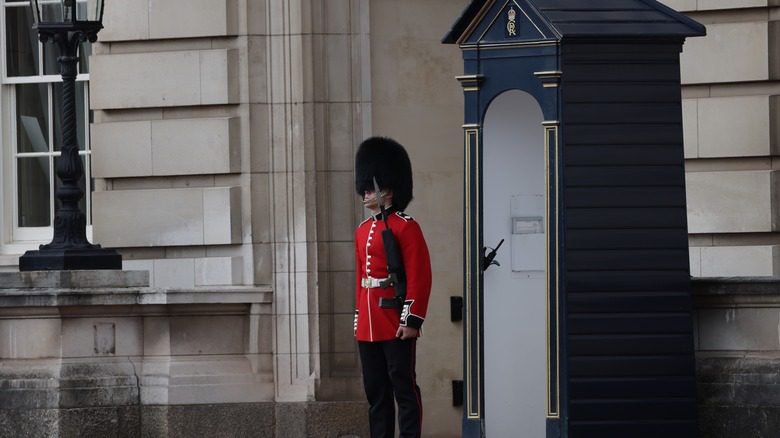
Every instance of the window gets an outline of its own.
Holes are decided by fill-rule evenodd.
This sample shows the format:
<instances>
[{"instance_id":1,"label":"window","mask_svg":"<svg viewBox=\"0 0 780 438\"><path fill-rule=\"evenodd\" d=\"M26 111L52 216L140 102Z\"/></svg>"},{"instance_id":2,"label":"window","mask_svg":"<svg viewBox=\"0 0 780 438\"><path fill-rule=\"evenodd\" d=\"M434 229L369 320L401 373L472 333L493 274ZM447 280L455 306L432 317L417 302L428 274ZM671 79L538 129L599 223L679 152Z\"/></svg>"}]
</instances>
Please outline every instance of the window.
<instances>
[{"instance_id":1,"label":"window","mask_svg":"<svg viewBox=\"0 0 780 438\"><path fill-rule=\"evenodd\" d=\"M0 124L2 135L2 203L3 243L8 247L17 244L45 242L51 239L58 182L55 173L62 143L61 123L62 87L57 60L58 50L53 43L39 43L36 31L32 29L32 15L28 1L0 0L4 4L0 13L2 32L2 82L0 90L2 101ZM92 190L90 166L89 123L93 117L88 107L88 58L91 48L88 42L80 47L79 74L77 78L77 123L78 141L85 172L82 188L86 194L80 206L91 226L90 194Z\"/></svg>"}]
</instances>

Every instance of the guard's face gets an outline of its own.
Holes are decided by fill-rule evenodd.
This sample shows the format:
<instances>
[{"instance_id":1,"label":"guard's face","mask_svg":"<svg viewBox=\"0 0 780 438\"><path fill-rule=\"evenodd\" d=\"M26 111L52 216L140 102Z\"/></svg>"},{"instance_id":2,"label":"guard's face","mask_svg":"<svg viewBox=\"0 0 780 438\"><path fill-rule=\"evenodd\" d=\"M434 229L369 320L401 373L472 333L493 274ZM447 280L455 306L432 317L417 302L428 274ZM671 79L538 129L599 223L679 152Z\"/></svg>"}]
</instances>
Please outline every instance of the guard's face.
<instances>
[{"instance_id":1,"label":"guard's face","mask_svg":"<svg viewBox=\"0 0 780 438\"><path fill-rule=\"evenodd\" d=\"M378 196L374 190L366 190L364 192L362 200L364 207L372 211L379 211L379 204L378 202L380 199L385 207L389 207L392 197L392 192L388 191L380 191Z\"/></svg>"}]
</instances>

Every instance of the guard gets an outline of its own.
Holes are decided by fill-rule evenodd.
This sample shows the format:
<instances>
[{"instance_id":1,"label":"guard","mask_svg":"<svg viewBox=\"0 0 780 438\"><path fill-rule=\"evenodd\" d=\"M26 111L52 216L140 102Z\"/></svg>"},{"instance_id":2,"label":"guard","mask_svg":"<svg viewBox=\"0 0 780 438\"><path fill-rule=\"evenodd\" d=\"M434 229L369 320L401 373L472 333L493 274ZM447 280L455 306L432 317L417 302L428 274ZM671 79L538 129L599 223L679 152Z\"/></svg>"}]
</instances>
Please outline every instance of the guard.
<instances>
[{"instance_id":1,"label":"guard","mask_svg":"<svg viewBox=\"0 0 780 438\"><path fill-rule=\"evenodd\" d=\"M360 224L355 233L356 263L356 304L354 330L359 347L365 392L370 405L369 414L371 438L394 437L396 401L399 409L398 421L401 437L421 437L422 403L415 372L416 342L426 314L431 286L431 272L429 252L419 224L403 211L412 199L413 188L411 163L404 147L390 138L372 137L362 142L356 155L355 174L356 191L373 215Z\"/></svg>"}]
</instances>

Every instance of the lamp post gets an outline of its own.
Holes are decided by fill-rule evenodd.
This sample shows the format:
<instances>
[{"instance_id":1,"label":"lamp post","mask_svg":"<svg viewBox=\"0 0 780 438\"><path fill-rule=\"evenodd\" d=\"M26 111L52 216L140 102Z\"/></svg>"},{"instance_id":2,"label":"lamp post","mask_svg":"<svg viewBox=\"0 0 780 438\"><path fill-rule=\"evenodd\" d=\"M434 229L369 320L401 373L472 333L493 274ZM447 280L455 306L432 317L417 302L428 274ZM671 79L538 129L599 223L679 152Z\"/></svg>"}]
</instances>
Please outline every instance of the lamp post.
<instances>
[{"instance_id":1,"label":"lamp post","mask_svg":"<svg viewBox=\"0 0 780 438\"><path fill-rule=\"evenodd\" d=\"M30 0L35 28L38 32L41 42L51 41L58 45L60 70L63 82L62 111L62 140L61 155L56 167L56 173L61 182L56 194L59 204L56 208L54 220L54 234L52 242L40 246L39 250L27 251L19 260L19 271L56 270L121 269L121 257L115 250L102 248L89 242L86 236L86 219L78 205L84 194L78 184L84 176L83 165L78 153L76 118L75 81L77 73L78 51L80 44L85 41L97 41L97 34L102 27L103 0Z\"/></svg>"}]
</instances>

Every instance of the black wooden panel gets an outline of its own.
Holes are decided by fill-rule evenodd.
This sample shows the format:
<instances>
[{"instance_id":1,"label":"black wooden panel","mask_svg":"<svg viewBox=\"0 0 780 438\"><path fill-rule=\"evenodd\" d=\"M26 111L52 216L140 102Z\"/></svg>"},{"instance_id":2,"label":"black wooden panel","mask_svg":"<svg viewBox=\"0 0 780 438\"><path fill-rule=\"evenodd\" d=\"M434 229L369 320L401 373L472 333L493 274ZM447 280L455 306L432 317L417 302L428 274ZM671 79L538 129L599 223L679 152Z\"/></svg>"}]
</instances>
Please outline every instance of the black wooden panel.
<instances>
[{"instance_id":1,"label":"black wooden panel","mask_svg":"<svg viewBox=\"0 0 780 438\"><path fill-rule=\"evenodd\" d=\"M566 246L569 250L592 249L602 249L606 250L617 249L688 249L688 236L685 228L629 228L627 229L568 229L566 235Z\"/></svg>"},{"instance_id":2,"label":"black wooden panel","mask_svg":"<svg viewBox=\"0 0 780 438\"><path fill-rule=\"evenodd\" d=\"M638 83L634 82L622 83L579 83L566 81L566 89L562 91L562 96L566 109L573 103L596 102L660 102L679 103L681 99L680 91L668 83Z\"/></svg>"},{"instance_id":3,"label":"black wooden panel","mask_svg":"<svg viewBox=\"0 0 780 438\"><path fill-rule=\"evenodd\" d=\"M641 11L644 10L649 10L648 6L636 0L627 1L625 0L600 0L587 3L588 10L598 11L599 10L613 10L617 9ZM574 3L570 0L534 0L534 4L545 14L553 10L567 10L582 11L582 4Z\"/></svg>"},{"instance_id":4,"label":"black wooden panel","mask_svg":"<svg viewBox=\"0 0 780 438\"><path fill-rule=\"evenodd\" d=\"M651 377L598 378L600 377L578 378L571 379L569 389L570 396L577 399L606 399L640 397L658 398L663 397L688 397L696 391L696 379L692 376L655 376Z\"/></svg>"},{"instance_id":5,"label":"black wooden panel","mask_svg":"<svg viewBox=\"0 0 780 438\"><path fill-rule=\"evenodd\" d=\"M672 228L685 230L687 225L685 208L679 207L661 208L657 207L613 208L569 208L566 212L566 228L568 234L580 229L617 231L622 228L637 228L640 233L649 228ZM587 239L587 235L582 235L582 239Z\"/></svg>"},{"instance_id":6,"label":"black wooden panel","mask_svg":"<svg viewBox=\"0 0 780 438\"><path fill-rule=\"evenodd\" d=\"M683 151L680 141L672 145L627 145L623 144L607 145L603 144L587 145L566 145L566 164L572 166L599 165L603 166L620 165L646 166L667 165L683 166L684 161Z\"/></svg>"},{"instance_id":7,"label":"black wooden panel","mask_svg":"<svg viewBox=\"0 0 780 438\"><path fill-rule=\"evenodd\" d=\"M578 187L576 188L567 188L565 192L566 196L566 207L685 207L685 187L611 187L607 188L597 187L584 188Z\"/></svg>"},{"instance_id":8,"label":"black wooden panel","mask_svg":"<svg viewBox=\"0 0 780 438\"><path fill-rule=\"evenodd\" d=\"M569 335L569 354L576 356L581 355L642 355L687 354L692 350L693 340L691 334L657 334L628 334L606 335L601 334L591 335Z\"/></svg>"},{"instance_id":9,"label":"black wooden panel","mask_svg":"<svg viewBox=\"0 0 780 438\"><path fill-rule=\"evenodd\" d=\"M613 292L609 293L589 292L572 292L567 295L568 311L576 314L583 313L628 312L640 310L644 312L690 312L692 308L692 302L689 292Z\"/></svg>"},{"instance_id":10,"label":"black wooden panel","mask_svg":"<svg viewBox=\"0 0 780 438\"><path fill-rule=\"evenodd\" d=\"M609 376L613 377L630 376L647 376L692 375L693 371L694 360L692 355L685 355L677 356L666 355L660 356L612 357L572 357L569 362L569 376L573 378L580 377L600 377Z\"/></svg>"},{"instance_id":11,"label":"black wooden panel","mask_svg":"<svg viewBox=\"0 0 780 438\"><path fill-rule=\"evenodd\" d=\"M699 436L696 420L690 420L644 421L606 421L598 422L576 421L570 422L568 438L694 438Z\"/></svg>"},{"instance_id":12,"label":"black wooden panel","mask_svg":"<svg viewBox=\"0 0 780 438\"><path fill-rule=\"evenodd\" d=\"M679 102L671 103L623 102L595 103L569 103L566 107L566 123L582 124L587 123L609 123L613 124L624 123L675 123L679 121L681 116L681 106Z\"/></svg>"},{"instance_id":13,"label":"black wooden panel","mask_svg":"<svg viewBox=\"0 0 780 438\"><path fill-rule=\"evenodd\" d=\"M687 249L649 249L615 250L593 249L595 250L570 250L566 252L565 260L569 272L582 271L604 271L627 270L639 271L644 270L672 270L688 267L689 259Z\"/></svg>"},{"instance_id":14,"label":"black wooden panel","mask_svg":"<svg viewBox=\"0 0 780 438\"><path fill-rule=\"evenodd\" d=\"M691 329L691 316L689 312L671 313L658 313L636 314L629 313L617 314L608 313L594 314L585 313L579 314L570 313L568 319L569 334L621 334L688 333Z\"/></svg>"},{"instance_id":15,"label":"black wooden panel","mask_svg":"<svg viewBox=\"0 0 780 438\"><path fill-rule=\"evenodd\" d=\"M581 402L574 401L570 405L570 417L572 421L584 418L592 421L602 419L608 420L620 419L633 420L656 419L688 419L694 417L696 406L691 398L669 398L667 399L632 400L587 401Z\"/></svg>"},{"instance_id":16,"label":"black wooden panel","mask_svg":"<svg viewBox=\"0 0 780 438\"><path fill-rule=\"evenodd\" d=\"M682 124L621 124L615 125L603 124L570 125L565 123L564 130L566 138L566 145L652 145L676 145L682 152Z\"/></svg>"},{"instance_id":17,"label":"black wooden panel","mask_svg":"<svg viewBox=\"0 0 780 438\"><path fill-rule=\"evenodd\" d=\"M569 292L607 292L620 291L624 292L635 291L672 291L689 290L690 278L688 271L684 269L673 271L626 271L604 272L571 272L566 275L566 287Z\"/></svg>"},{"instance_id":18,"label":"black wooden panel","mask_svg":"<svg viewBox=\"0 0 780 438\"><path fill-rule=\"evenodd\" d=\"M653 63L659 61L665 61L671 63L679 62L680 46L672 44L654 44L650 42L639 45L628 42L624 43L607 44L581 41L572 41L562 46L564 66L576 63L607 63L614 62L623 63L630 62L642 64ZM566 84L570 84L570 78Z\"/></svg>"},{"instance_id":19,"label":"black wooden panel","mask_svg":"<svg viewBox=\"0 0 780 438\"><path fill-rule=\"evenodd\" d=\"M624 63L612 62L608 63L596 62L592 63L578 62L565 64L563 77L565 81L571 80L579 82L628 82L645 81L652 82L660 80L679 80L679 66L673 62L659 62L647 63L629 62L628 60Z\"/></svg>"},{"instance_id":20,"label":"black wooden panel","mask_svg":"<svg viewBox=\"0 0 780 438\"><path fill-rule=\"evenodd\" d=\"M629 36L643 37L649 34L663 35L664 34L672 36L682 34L687 31L687 27L675 22L662 22L658 23L646 22L636 22L634 23L608 23L608 27L610 34L620 36L631 37ZM569 36L590 37L600 37L604 35L605 23L555 23L555 26L558 31Z\"/></svg>"},{"instance_id":21,"label":"black wooden panel","mask_svg":"<svg viewBox=\"0 0 780 438\"><path fill-rule=\"evenodd\" d=\"M621 166L602 165L598 166L593 165L587 166L569 166L565 169L566 183L568 187L590 186L684 186L684 171L681 165L674 165L652 166L645 165L641 166L637 165Z\"/></svg>"},{"instance_id":22,"label":"black wooden panel","mask_svg":"<svg viewBox=\"0 0 780 438\"><path fill-rule=\"evenodd\" d=\"M674 21L669 17L659 17L658 11L652 10L616 9L618 10L599 10L573 15L571 11L551 10L545 12L545 16L553 21L565 21L571 23L605 22L603 21L614 22L629 21L646 22L650 21L655 22L663 21L670 22Z\"/></svg>"}]
</instances>

